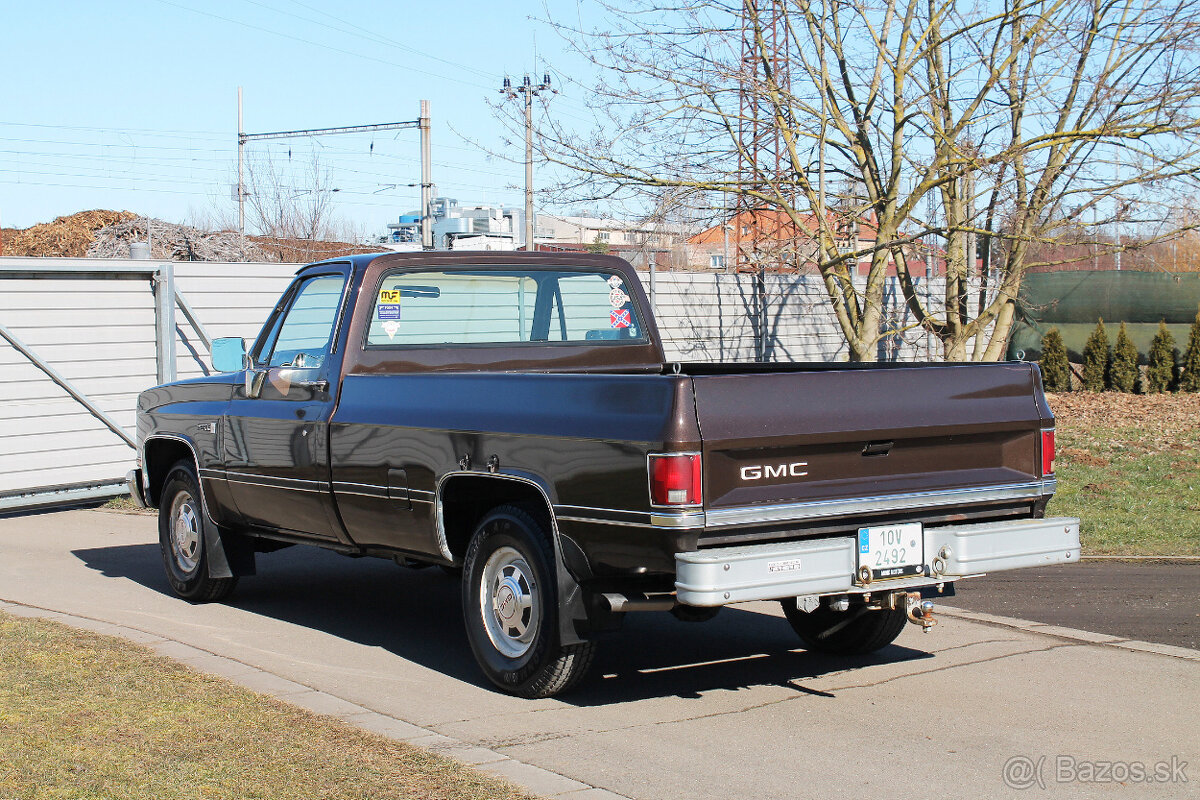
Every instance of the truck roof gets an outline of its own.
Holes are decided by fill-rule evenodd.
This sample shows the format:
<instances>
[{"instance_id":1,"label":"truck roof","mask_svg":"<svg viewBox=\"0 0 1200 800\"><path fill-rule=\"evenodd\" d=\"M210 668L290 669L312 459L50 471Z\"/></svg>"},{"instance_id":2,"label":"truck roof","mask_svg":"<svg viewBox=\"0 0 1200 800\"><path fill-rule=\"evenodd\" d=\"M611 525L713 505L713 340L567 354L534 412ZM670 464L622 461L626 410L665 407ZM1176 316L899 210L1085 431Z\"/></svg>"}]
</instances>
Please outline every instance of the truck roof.
<instances>
[{"instance_id":1,"label":"truck roof","mask_svg":"<svg viewBox=\"0 0 1200 800\"><path fill-rule=\"evenodd\" d=\"M571 251L556 252L544 251L461 251L423 251L403 252L385 251L374 253L358 254L328 259L301 267L296 274L312 268L333 264L350 264L355 271L364 270L377 260L384 260L388 267L421 266L427 265L445 268L497 265L533 265L579 267L595 267L625 273L631 282L640 285L633 266L623 259L615 256Z\"/></svg>"},{"instance_id":2,"label":"truck roof","mask_svg":"<svg viewBox=\"0 0 1200 800\"><path fill-rule=\"evenodd\" d=\"M660 337L650 303L633 266L619 257L592 253L500 251L423 251L417 252L360 254L306 265L297 274L326 267L351 265L356 302L351 317L348 342L365 343L370 301L385 274L400 269L430 269L441 272L515 269L600 271L618 274L640 320L646 337L628 344L602 341L544 342L535 341L512 345L496 344L395 347L361 346L349 348L344 374L455 370L566 372L657 372L663 369L664 357Z\"/></svg>"}]
</instances>

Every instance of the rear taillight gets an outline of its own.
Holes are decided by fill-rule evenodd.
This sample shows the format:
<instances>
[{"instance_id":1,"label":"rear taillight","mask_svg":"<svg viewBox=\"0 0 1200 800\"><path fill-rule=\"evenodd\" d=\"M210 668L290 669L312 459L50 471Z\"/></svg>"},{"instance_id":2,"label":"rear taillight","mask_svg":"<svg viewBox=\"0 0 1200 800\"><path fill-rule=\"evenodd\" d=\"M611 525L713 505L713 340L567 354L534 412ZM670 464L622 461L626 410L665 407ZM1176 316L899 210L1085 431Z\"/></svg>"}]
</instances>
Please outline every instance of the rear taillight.
<instances>
[{"instance_id":1,"label":"rear taillight","mask_svg":"<svg viewBox=\"0 0 1200 800\"><path fill-rule=\"evenodd\" d=\"M1055 444L1055 431L1052 429L1045 429L1041 431L1041 476L1049 476L1054 474Z\"/></svg>"},{"instance_id":2,"label":"rear taillight","mask_svg":"<svg viewBox=\"0 0 1200 800\"><path fill-rule=\"evenodd\" d=\"M676 506L697 505L701 503L702 496L701 475L701 455L696 453L670 454L650 455L648 464L651 504L657 506Z\"/></svg>"}]
</instances>

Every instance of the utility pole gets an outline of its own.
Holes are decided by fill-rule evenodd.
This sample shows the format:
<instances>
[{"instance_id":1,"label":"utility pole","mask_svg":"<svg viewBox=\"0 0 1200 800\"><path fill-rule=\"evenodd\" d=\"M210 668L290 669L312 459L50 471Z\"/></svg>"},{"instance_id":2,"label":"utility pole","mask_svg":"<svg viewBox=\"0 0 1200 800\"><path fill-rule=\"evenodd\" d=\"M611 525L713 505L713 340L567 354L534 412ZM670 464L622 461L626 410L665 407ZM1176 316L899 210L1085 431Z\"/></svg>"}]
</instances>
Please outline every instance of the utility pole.
<instances>
[{"instance_id":1,"label":"utility pole","mask_svg":"<svg viewBox=\"0 0 1200 800\"><path fill-rule=\"evenodd\" d=\"M242 88L238 87L238 182L239 230L244 237L244 202L246 195L243 178L243 152L245 144L250 141L273 139L313 137L327 135L374 132L408 128L419 128L421 134L422 188L422 249L432 249L432 235L430 213L432 187L430 153L430 137L431 127L428 101L422 100L420 104L420 117L416 120L401 122L273 132L253 134L243 132L242 115Z\"/></svg>"},{"instance_id":2,"label":"utility pole","mask_svg":"<svg viewBox=\"0 0 1200 800\"><path fill-rule=\"evenodd\" d=\"M243 121L243 96L242 87L239 86L237 91L238 103L238 130L239 134L238 147L238 176L237 195L239 219L239 232L243 240L245 226L244 203L245 193L243 171L244 142L240 134L244 130Z\"/></svg>"},{"instance_id":3,"label":"utility pole","mask_svg":"<svg viewBox=\"0 0 1200 800\"><path fill-rule=\"evenodd\" d=\"M533 173L532 112L533 97L544 91L558 92L552 88L549 73L544 73L541 84L533 85L529 76L525 74L522 84L514 88L509 78L505 76L500 92L510 99L515 99L519 94L523 95L525 116L525 251L534 251Z\"/></svg>"},{"instance_id":4,"label":"utility pole","mask_svg":"<svg viewBox=\"0 0 1200 800\"><path fill-rule=\"evenodd\" d=\"M420 103L420 116L418 121L421 141L421 201L422 207L421 226L422 250L432 250L434 245L433 241L431 212L432 196L431 161L431 130L429 102L423 99Z\"/></svg>"}]
</instances>

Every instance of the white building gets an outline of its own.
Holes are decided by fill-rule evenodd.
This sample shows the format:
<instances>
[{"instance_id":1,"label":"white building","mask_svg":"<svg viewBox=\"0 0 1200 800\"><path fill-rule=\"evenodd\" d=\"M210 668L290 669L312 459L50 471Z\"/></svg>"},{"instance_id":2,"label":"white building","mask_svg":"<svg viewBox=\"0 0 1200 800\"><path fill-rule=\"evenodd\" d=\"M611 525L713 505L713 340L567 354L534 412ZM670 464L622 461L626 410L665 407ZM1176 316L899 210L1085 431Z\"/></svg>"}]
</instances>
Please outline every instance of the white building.
<instances>
[{"instance_id":1,"label":"white building","mask_svg":"<svg viewBox=\"0 0 1200 800\"><path fill-rule=\"evenodd\" d=\"M524 208L491 205L462 206L454 198L438 197L431 202L433 245L435 250L516 250L524 247ZM542 212L536 217L534 237L536 245L605 245L621 251L633 248L666 249L683 241L687 234L676 226L657 225L602 218L575 216L560 216ZM388 224L389 234L380 240L396 249L418 249L421 241L419 211L413 211Z\"/></svg>"}]
</instances>

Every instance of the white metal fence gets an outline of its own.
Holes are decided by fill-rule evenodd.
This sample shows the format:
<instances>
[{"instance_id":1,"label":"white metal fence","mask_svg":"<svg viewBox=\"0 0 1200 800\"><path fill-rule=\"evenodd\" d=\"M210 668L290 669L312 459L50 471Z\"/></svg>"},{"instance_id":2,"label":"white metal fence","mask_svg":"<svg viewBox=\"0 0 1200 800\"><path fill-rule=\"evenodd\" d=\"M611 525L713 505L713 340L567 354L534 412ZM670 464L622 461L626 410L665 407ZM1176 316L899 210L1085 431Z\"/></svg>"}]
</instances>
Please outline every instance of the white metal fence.
<instances>
[{"instance_id":1,"label":"white metal fence","mask_svg":"<svg viewBox=\"0 0 1200 800\"><path fill-rule=\"evenodd\" d=\"M291 264L186 262L173 264L122 260L0 258L0 512L124 493L123 477L133 464L134 410L137 393L161 381L206 374L210 339L226 336L253 337L299 265ZM769 276L765 282L766 312L760 313L754 276L681 272L642 274L653 300L668 359L694 361L749 361L765 346L770 359L780 361L830 361L845 357L845 348L819 281L814 276ZM881 341L879 356L886 360L924 360L938 357L926 336L910 332ZM901 328L911 321L893 282L885 309L891 327ZM756 324L766 318L768 335L763 339Z\"/></svg>"}]
</instances>

